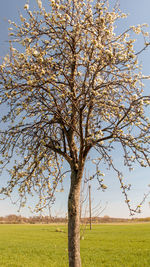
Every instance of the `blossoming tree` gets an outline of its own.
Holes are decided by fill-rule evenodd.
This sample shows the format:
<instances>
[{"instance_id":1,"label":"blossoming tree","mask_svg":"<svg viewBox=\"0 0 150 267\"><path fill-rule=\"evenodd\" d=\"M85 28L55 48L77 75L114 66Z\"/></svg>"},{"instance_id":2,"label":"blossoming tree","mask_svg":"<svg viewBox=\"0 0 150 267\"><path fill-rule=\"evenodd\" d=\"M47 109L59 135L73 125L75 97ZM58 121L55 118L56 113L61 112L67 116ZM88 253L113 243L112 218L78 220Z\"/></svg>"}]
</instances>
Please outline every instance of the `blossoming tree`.
<instances>
[{"instance_id":1,"label":"blossoming tree","mask_svg":"<svg viewBox=\"0 0 150 267\"><path fill-rule=\"evenodd\" d=\"M149 44L146 40L148 35L144 30L144 26L132 27L124 32L116 34L114 27L116 21L125 16L118 8L110 9L107 1L103 0L92 1L88 0L49 0L50 9L46 11L40 0L38 0L38 11L30 11L28 3L24 6L27 16L20 15L20 25L12 22L11 32L10 53L5 56L0 68L0 89L1 107L4 111L1 120L0 152L2 170L8 163L8 167L14 165L9 170L10 178L6 187L1 188L1 194L8 196L17 188L19 193L22 206L26 201L27 195L39 194L39 202L36 209L44 207L49 201L53 201L57 185L63 180L64 174L63 161L67 162L70 169L70 191L68 201L68 250L70 267L81 267L80 250L80 227L79 214L80 188L87 156L93 148L99 154L96 167L104 161L111 167L116 170L127 204L132 212L126 192L129 188L123 184L123 178L120 172L115 168L111 154L113 143L119 143L124 153L125 164L130 168L135 160L142 166L149 166L150 140L150 123L145 114L145 108L150 102L150 97L144 95L142 79L147 79L142 74L138 64L138 56ZM143 48L139 51L134 51L134 40L130 37L130 32L142 34L144 42ZM100 171L97 167L96 176L101 187L105 189ZM20 161L16 160L20 154Z\"/></svg>"}]
</instances>

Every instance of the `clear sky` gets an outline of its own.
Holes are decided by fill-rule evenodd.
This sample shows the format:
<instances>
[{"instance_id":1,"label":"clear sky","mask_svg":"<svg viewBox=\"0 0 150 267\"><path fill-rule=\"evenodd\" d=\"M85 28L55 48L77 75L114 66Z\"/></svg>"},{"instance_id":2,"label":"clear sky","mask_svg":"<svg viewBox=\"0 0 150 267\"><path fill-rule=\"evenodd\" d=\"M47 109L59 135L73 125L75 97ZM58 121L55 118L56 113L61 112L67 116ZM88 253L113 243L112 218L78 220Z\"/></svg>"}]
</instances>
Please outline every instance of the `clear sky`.
<instances>
[{"instance_id":1,"label":"clear sky","mask_svg":"<svg viewBox=\"0 0 150 267\"><path fill-rule=\"evenodd\" d=\"M108 203L106 208L100 216L108 215L114 217L129 217L129 212L127 206L124 202L124 197L121 192L119 183L117 179L116 174L112 171L105 170L105 166L101 166L102 170L101 171L105 173L105 183L109 188L104 192L96 190L98 185L96 182L91 182L92 190L93 207L100 202L102 208ZM132 204L138 204L142 199L143 195L149 191L148 183L150 185L150 172L149 168L141 168L136 165L133 172L128 172L128 170L122 166L120 154L119 149L114 153L114 157L117 165L122 169L128 183L132 183L132 188L129 194ZM3 56L7 53L8 49L8 26L9 28L8 19L10 19L13 21L19 21L19 12L24 13L23 7L27 0L1 0L0 17L0 61ZM139 24L146 23L150 24L150 16L149 12L150 8L150 0L120 0L120 7L123 12L129 14L129 17L121 22L120 21L119 27L119 31L123 30L131 25L135 25ZM52 209L52 215L61 215L65 213L61 212L63 210L65 211L67 208L67 197L69 185L69 177L66 177L65 186L66 189L64 193L57 193L57 200L55 204ZM17 207L13 206L9 199L4 201L0 201L0 216L17 213ZM146 52L145 51L139 61L143 64L143 71L146 75L150 74L150 48ZM149 197L143 206L141 215L136 215L136 217L143 217L150 216L150 209L149 205L150 197ZM21 214L27 216L32 215L27 208L26 208L21 211ZM30 6L37 6L35 0L30 0ZM150 83L146 83L146 90L150 90ZM92 175L93 170L90 165L89 171ZM115 0L110 0L111 4L115 3ZM44 0L43 3L47 4L48 0ZM138 44L139 46L141 41L140 39ZM88 169L87 174L88 176ZM150 27L149 30L150 33Z\"/></svg>"}]
</instances>

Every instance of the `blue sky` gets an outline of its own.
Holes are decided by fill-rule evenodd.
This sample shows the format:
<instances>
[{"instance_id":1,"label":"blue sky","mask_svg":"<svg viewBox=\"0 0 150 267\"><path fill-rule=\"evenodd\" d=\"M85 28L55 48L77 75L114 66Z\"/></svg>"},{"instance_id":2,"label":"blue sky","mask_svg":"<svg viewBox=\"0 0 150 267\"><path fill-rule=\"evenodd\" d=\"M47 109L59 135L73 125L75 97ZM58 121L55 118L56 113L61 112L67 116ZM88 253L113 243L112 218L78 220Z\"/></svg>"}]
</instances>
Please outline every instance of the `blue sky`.
<instances>
[{"instance_id":1,"label":"blue sky","mask_svg":"<svg viewBox=\"0 0 150 267\"><path fill-rule=\"evenodd\" d=\"M117 179L116 174L112 171L105 170L105 166L103 166L101 171L105 173L105 183L108 187L107 192L97 191L97 182L92 182L92 192L93 206L100 202L102 209L108 201L107 207L101 216L107 215L115 217L129 217L129 212L127 206L124 202L124 197L121 192L119 183ZM126 177L127 183L132 183L132 188L129 194L131 201L133 205L140 202L144 194L148 192L149 189L148 184L150 184L150 173L149 168L142 168L138 166L139 165L134 166L135 171L130 172L125 168L121 165L120 157L120 153L118 149L114 154L115 161L118 166L123 169L124 176ZM8 26L9 28L8 19L10 19L13 21L19 21L19 11L24 13L23 7L27 0L1 0L0 19L0 61L3 56L7 53L8 49ZM120 21L119 28L120 31L127 28L131 25L135 25L143 23L147 23L150 24L150 17L149 13L150 7L150 0L120 0L120 7L122 11L129 14L129 18ZM66 189L64 193L57 193L57 200L55 204L52 209L52 215L64 214L67 208L67 196L69 188L69 177L66 177L66 181L64 183ZM17 207L11 204L10 200L6 200L4 201L0 201L0 216L16 213L17 215ZM146 75L150 74L150 49L144 52L139 61L143 64L143 71ZM149 205L150 197L149 197L143 206L141 215L136 215L136 217L143 217L150 216L150 209ZM27 216L32 215L27 208L26 208L21 211L21 214ZM30 6L37 6L36 1L34 0L30 0ZM145 89L150 91L150 85L148 82ZM141 46L141 39L138 40L138 45ZM92 174L93 170L90 165L90 171ZM46 4L49 1L47 0L42 1ZM113 5L114 0L110 1ZM88 169L87 172L88 175Z\"/></svg>"}]
</instances>

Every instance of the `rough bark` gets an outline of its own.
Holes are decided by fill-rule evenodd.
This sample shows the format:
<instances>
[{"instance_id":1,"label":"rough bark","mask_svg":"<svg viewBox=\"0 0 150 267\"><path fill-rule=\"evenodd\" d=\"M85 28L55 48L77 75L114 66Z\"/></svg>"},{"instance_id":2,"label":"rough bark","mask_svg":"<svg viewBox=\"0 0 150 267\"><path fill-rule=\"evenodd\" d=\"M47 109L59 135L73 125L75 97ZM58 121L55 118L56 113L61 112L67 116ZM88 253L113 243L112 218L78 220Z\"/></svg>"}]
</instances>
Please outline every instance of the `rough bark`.
<instances>
[{"instance_id":1,"label":"rough bark","mask_svg":"<svg viewBox=\"0 0 150 267\"><path fill-rule=\"evenodd\" d=\"M82 175L82 170L81 172L73 170L71 176L71 183L69 196L68 201L68 247L69 263L69 267L81 267L80 247L80 214L79 210L80 196L80 190Z\"/></svg>"}]
</instances>

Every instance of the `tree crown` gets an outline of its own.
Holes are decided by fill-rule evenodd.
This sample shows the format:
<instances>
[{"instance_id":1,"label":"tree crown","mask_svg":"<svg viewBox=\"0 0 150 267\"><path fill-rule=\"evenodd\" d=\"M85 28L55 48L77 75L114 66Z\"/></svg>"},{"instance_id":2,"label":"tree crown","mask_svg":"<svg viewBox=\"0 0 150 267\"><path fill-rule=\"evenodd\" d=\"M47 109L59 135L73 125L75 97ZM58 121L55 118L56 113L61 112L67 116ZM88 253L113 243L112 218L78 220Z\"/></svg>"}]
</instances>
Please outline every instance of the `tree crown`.
<instances>
[{"instance_id":1,"label":"tree crown","mask_svg":"<svg viewBox=\"0 0 150 267\"><path fill-rule=\"evenodd\" d=\"M1 106L5 108L5 114L0 121L4 124L5 131L1 131L0 142L1 146L0 150L2 157L2 169L11 159L18 152L22 157L21 163L14 162L14 166L9 170L10 178L7 188L2 188L1 193L8 195L12 192L13 188L17 186L24 204L27 193L32 194L34 189L40 196L40 205L46 205L46 200L53 199L58 182L62 182L64 176L63 169L63 160L67 161L71 169L77 171L83 167L89 151L93 148L101 155L97 158L98 165L103 160L116 170L111 157L111 152L114 142L119 142L124 152L125 164L130 168L133 162L137 161L143 166L150 166L149 152L150 136L150 120L145 114L145 108L150 102L150 96L144 95L143 84L143 79L149 78L142 75L138 62L138 56L149 44L146 40L148 33L144 31L145 25L131 27L122 33L117 34L115 29L116 21L126 16L116 7L111 12L107 1L97 0L95 4L93 1L65 0L50 1L50 7L48 13L42 5L42 1L38 0L39 11L31 11L28 4L24 5L28 16L20 15L21 25L11 22L12 26L10 35L13 39L10 43L10 54L6 55L0 67L0 88ZM131 31L137 34L141 33L144 39L144 47L139 51L134 51L134 40L130 36ZM123 184L121 172L117 171L121 186L125 195L126 189ZM101 178L101 173L97 170L98 180L101 187L105 187ZM14 44L21 45L21 50Z\"/></svg>"}]
</instances>

